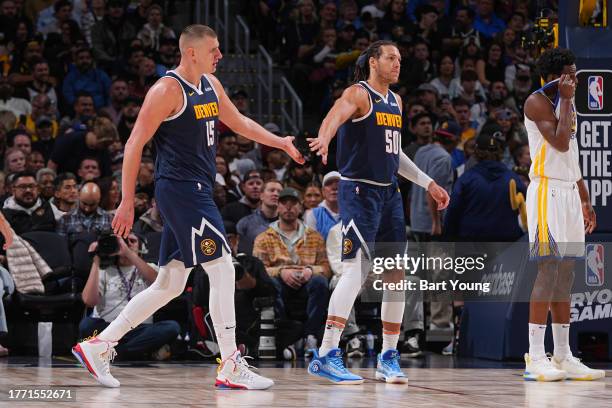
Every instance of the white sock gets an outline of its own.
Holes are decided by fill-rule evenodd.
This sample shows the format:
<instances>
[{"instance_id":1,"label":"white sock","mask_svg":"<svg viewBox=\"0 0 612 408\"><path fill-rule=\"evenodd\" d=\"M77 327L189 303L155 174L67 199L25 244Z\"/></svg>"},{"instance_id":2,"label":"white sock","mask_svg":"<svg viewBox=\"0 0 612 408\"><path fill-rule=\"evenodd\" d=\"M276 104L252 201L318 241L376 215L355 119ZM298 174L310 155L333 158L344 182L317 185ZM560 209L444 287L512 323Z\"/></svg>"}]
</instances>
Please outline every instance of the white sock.
<instances>
[{"instance_id":1,"label":"white sock","mask_svg":"<svg viewBox=\"0 0 612 408\"><path fill-rule=\"evenodd\" d=\"M202 266L208 275L210 284L210 290L209 303L210 313L220 350L222 360L229 358L237 349L235 337L235 329L236 325L234 297L235 287L235 270L233 265L231 256L223 248L223 255L219 258L213 261L202 264Z\"/></svg>"},{"instance_id":2,"label":"white sock","mask_svg":"<svg viewBox=\"0 0 612 408\"><path fill-rule=\"evenodd\" d=\"M383 298L381 314L381 318L383 322L383 335L382 354L389 350L396 350L401 330L399 328L395 333L384 329L385 323L394 323L401 325L403 318L405 303L405 295L404 291L385 291L383 294Z\"/></svg>"},{"instance_id":3,"label":"white sock","mask_svg":"<svg viewBox=\"0 0 612 408\"><path fill-rule=\"evenodd\" d=\"M184 263L177 260L173 260L166 265L160 268L156 279L153 284L130 300L118 317L111 322L109 326L98 335L98 339L106 341L118 342L128 331L137 326L170 301L181 294L184 290L187 280L192 268L185 268Z\"/></svg>"},{"instance_id":4,"label":"white sock","mask_svg":"<svg viewBox=\"0 0 612 408\"><path fill-rule=\"evenodd\" d=\"M572 354L569 345L569 332L570 324L553 323L552 326L554 346L554 355L557 360L562 360L566 357Z\"/></svg>"},{"instance_id":5,"label":"white sock","mask_svg":"<svg viewBox=\"0 0 612 408\"><path fill-rule=\"evenodd\" d=\"M321 357L326 355L331 350L338 347L342 333L344 329L344 324L333 321L328 320L325 329L323 339L321 343L321 347L319 349L319 356Z\"/></svg>"},{"instance_id":6,"label":"white sock","mask_svg":"<svg viewBox=\"0 0 612 408\"><path fill-rule=\"evenodd\" d=\"M400 332L399 332L392 334L386 334L383 328L383 338L382 349L381 354L384 354L386 351L391 350L397 350L397 345L399 338Z\"/></svg>"},{"instance_id":7,"label":"white sock","mask_svg":"<svg viewBox=\"0 0 612 408\"><path fill-rule=\"evenodd\" d=\"M532 360L537 360L546 357L544 343L544 338L546 330L546 325L537 324L529 323L529 354Z\"/></svg>"}]
</instances>

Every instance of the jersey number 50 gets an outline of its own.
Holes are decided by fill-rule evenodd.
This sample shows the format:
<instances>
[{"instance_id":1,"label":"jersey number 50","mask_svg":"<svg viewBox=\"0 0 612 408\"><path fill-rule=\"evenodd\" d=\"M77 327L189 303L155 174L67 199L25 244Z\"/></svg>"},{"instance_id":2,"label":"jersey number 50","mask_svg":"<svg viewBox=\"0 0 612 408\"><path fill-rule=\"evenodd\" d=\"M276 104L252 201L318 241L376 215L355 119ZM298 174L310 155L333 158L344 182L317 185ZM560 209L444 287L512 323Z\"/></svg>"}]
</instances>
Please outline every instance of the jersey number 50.
<instances>
[{"instance_id":1,"label":"jersey number 50","mask_svg":"<svg viewBox=\"0 0 612 408\"><path fill-rule=\"evenodd\" d=\"M385 149L387 153L399 154L400 136L400 131L393 131L388 128L385 132L385 137L386 147Z\"/></svg>"},{"instance_id":2,"label":"jersey number 50","mask_svg":"<svg viewBox=\"0 0 612 408\"><path fill-rule=\"evenodd\" d=\"M215 138L214 127L215 122L214 121L210 121L206 123L207 140L207 144L209 147L214 145Z\"/></svg>"}]
</instances>

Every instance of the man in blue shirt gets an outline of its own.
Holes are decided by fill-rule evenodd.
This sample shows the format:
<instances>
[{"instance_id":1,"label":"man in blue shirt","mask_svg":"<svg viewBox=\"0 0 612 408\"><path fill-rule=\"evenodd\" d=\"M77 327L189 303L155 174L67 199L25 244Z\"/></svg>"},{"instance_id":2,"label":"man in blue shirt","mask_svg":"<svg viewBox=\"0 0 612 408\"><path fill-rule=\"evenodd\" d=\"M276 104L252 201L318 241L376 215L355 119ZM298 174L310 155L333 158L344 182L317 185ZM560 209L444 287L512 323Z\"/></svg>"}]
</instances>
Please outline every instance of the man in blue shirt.
<instances>
[{"instance_id":1,"label":"man in blue shirt","mask_svg":"<svg viewBox=\"0 0 612 408\"><path fill-rule=\"evenodd\" d=\"M111 85L111 80L105 72L93 66L93 56L91 50L87 48L83 48L77 51L75 65L71 67L63 83L63 94L68 104L72 105L76 99L76 95L78 91L86 91L92 95L96 109L106 106L108 103L109 90Z\"/></svg>"},{"instance_id":2,"label":"man in blue shirt","mask_svg":"<svg viewBox=\"0 0 612 408\"><path fill-rule=\"evenodd\" d=\"M474 24L475 29L488 39L493 38L498 33L503 31L506 27L505 22L494 14L494 0L478 0L476 18Z\"/></svg>"}]
</instances>

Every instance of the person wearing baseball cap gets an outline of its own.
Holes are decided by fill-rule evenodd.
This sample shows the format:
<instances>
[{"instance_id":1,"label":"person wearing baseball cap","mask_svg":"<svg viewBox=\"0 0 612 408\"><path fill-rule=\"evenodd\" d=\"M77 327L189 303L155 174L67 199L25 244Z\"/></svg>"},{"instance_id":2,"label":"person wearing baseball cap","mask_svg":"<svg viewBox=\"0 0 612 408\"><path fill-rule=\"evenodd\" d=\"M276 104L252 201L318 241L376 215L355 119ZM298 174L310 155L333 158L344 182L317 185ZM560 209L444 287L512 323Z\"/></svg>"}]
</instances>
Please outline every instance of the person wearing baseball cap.
<instances>
[{"instance_id":1,"label":"person wearing baseball cap","mask_svg":"<svg viewBox=\"0 0 612 408\"><path fill-rule=\"evenodd\" d=\"M261 190L263 186L263 180L259 171L260 170L250 170L243 175L240 188L244 195L239 201L235 201L228 204L221 210L221 214L224 220L228 220L237 224L239 220L253 213L258 208L260 201Z\"/></svg>"},{"instance_id":2,"label":"person wearing baseball cap","mask_svg":"<svg viewBox=\"0 0 612 408\"><path fill-rule=\"evenodd\" d=\"M317 207L307 211L304 216L304 224L319 232L326 241L330 228L340 221L338 202L338 186L340 178L340 173L336 171L330 171L323 178L322 194L324 199Z\"/></svg>"},{"instance_id":3,"label":"person wearing baseball cap","mask_svg":"<svg viewBox=\"0 0 612 408\"><path fill-rule=\"evenodd\" d=\"M279 219L272 224L254 240L253 256L262 260L272 280L282 302L283 311L289 316L306 315L303 334L306 352L317 347L321 329L325 324L329 294L328 280L331 276L331 271L326 253L325 241L319 233L303 224L299 218L301 211L301 197L296 189L287 187L280 192L278 208Z\"/></svg>"},{"instance_id":4,"label":"person wearing baseball cap","mask_svg":"<svg viewBox=\"0 0 612 408\"><path fill-rule=\"evenodd\" d=\"M452 120L443 120L434 133L434 140L440 143L451 156L453 168L454 169L464 163L465 158L462 150L456 149L459 142L461 133L461 128L458 123Z\"/></svg>"}]
</instances>

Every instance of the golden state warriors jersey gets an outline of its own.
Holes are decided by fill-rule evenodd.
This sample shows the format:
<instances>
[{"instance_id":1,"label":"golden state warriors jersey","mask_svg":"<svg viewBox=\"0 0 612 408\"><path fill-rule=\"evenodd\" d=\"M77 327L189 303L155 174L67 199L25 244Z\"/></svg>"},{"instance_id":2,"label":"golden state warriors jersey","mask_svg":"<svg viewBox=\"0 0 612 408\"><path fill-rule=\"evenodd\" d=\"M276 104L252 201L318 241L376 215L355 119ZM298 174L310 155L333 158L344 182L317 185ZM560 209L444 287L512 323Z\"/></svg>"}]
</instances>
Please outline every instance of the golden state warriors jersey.
<instances>
[{"instance_id":1,"label":"golden state warriors jersey","mask_svg":"<svg viewBox=\"0 0 612 408\"><path fill-rule=\"evenodd\" d=\"M575 105L575 101L572 99L572 127L568 152L560 152L548 144L540 132L535 122L531 121L525 114L524 121L528 136L530 154L532 162L529 175L532 180L540 177L560 180L570 182L576 182L582 178L579 163L579 151L577 139L577 118ZM559 92L558 91L554 99L550 101L553 107L556 118L560 118ZM540 93L546 96L544 91L558 82L558 79L547 84L533 93Z\"/></svg>"}]
</instances>

